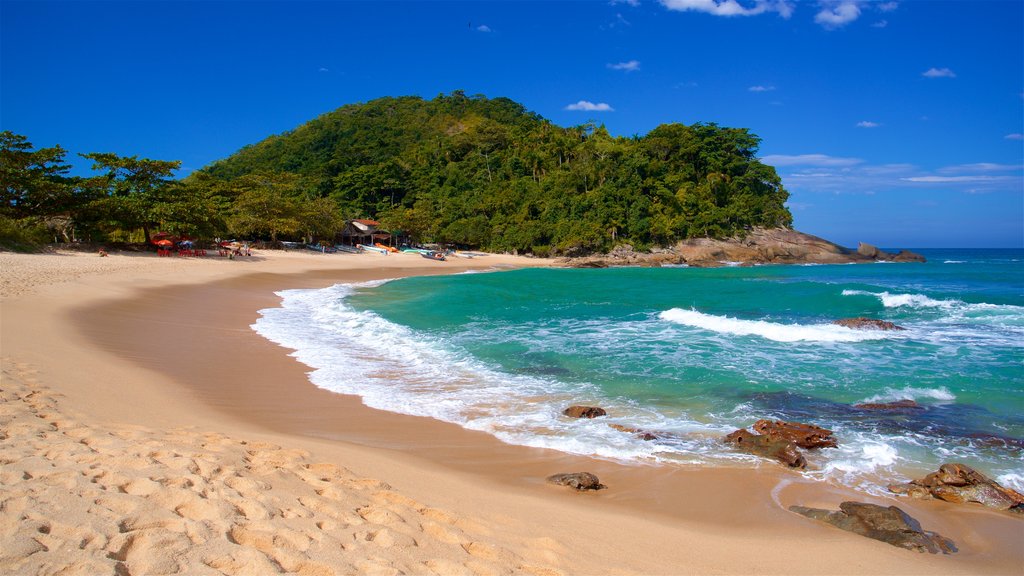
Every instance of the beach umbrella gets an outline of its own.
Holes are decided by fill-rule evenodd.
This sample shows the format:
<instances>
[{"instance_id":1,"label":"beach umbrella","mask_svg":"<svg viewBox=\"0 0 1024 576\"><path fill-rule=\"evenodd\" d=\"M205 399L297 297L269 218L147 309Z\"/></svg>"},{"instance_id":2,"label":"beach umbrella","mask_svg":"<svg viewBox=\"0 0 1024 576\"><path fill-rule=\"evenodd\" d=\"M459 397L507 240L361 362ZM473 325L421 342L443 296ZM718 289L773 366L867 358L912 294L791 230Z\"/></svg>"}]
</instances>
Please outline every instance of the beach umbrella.
<instances>
[{"instance_id":1,"label":"beach umbrella","mask_svg":"<svg viewBox=\"0 0 1024 576\"><path fill-rule=\"evenodd\" d=\"M169 240L165 239L160 239L162 240L157 240L153 242L155 245L163 247L168 247L173 246L173 242Z\"/></svg>"}]
</instances>

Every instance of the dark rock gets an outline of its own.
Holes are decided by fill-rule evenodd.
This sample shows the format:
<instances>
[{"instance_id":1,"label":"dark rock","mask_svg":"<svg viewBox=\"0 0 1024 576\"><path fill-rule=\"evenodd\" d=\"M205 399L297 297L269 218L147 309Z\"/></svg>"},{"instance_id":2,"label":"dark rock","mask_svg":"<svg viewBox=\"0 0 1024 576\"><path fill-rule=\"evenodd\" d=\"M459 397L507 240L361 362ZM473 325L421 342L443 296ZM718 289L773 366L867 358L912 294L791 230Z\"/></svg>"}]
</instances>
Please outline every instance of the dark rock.
<instances>
[{"instance_id":1,"label":"dark rock","mask_svg":"<svg viewBox=\"0 0 1024 576\"><path fill-rule=\"evenodd\" d=\"M752 428L759 434L773 439L790 441L802 448L809 449L831 447L837 447L837 442L833 435L831 430L808 424L795 422L775 421L763 419L756 421Z\"/></svg>"},{"instance_id":2,"label":"dark rock","mask_svg":"<svg viewBox=\"0 0 1024 576\"><path fill-rule=\"evenodd\" d=\"M610 265L606 261L594 258L596 259L574 259L568 264L572 267L577 268L606 268Z\"/></svg>"},{"instance_id":3,"label":"dark rock","mask_svg":"<svg viewBox=\"0 0 1024 576\"><path fill-rule=\"evenodd\" d=\"M888 487L892 492L918 498L935 498L955 503L976 502L988 507L1004 510L1016 509L1020 511L1024 510L1024 496L1016 491L1002 486L985 475L963 464L948 463L940 466L939 470L920 479L904 484L895 484Z\"/></svg>"},{"instance_id":4,"label":"dark rock","mask_svg":"<svg viewBox=\"0 0 1024 576\"><path fill-rule=\"evenodd\" d=\"M740 429L724 437L725 441L748 453L777 460L790 467L802 469L806 467L806 460L803 455L799 453L795 444L790 441L779 439L774 439L768 436L756 435L744 429Z\"/></svg>"},{"instance_id":5,"label":"dark rock","mask_svg":"<svg viewBox=\"0 0 1024 576\"><path fill-rule=\"evenodd\" d=\"M897 401L885 403L863 403L854 405L854 408L862 410L887 411L919 410L924 408L915 401L910 399L903 399Z\"/></svg>"},{"instance_id":6,"label":"dark rock","mask_svg":"<svg viewBox=\"0 0 1024 576\"><path fill-rule=\"evenodd\" d=\"M906 329L891 322L875 319L863 317L855 317L836 320L832 323L834 324L853 329L897 330L900 331Z\"/></svg>"},{"instance_id":7,"label":"dark rock","mask_svg":"<svg viewBox=\"0 0 1024 576\"><path fill-rule=\"evenodd\" d=\"M595 407L574 405L567 408L563 411L564 415L575 418L593 418L607 415L605 410L599 407Z\"/></svg>"},{"instance_id":8,"label":"dark rock","mask_svg":"<svg viewBox=\"0 0 1024 576\"><path fill-rule=\"evenodd\" d=\"M651 432L640 429L632 428L618 424L612 423L609 426L619 431L635 435L639 439L647 441L655 440L659 438L657 435Z\"/></svg>"},{"instance_id":9,"label":"dark rock","mask_svg":"<svg viewBox=\"0 0 1024 576\"><path fill-rule=\"evenodd\" d=\"M596 475L586 472L579 472L575 473L568 473L556 474L548 477L547 481L555 484L567 486L580 491L587 490L598 490L608 488L601 483Z\"/></svg>"},{"instance_id":10,"label":"dark rock","mask_svg":"<svg viewBox=\"0 0 1024 576\"><path fill-rule=\"evenodd\" d=\"M894 262L916 262L921 263L926 262L926 258L920 254L907 250L902 250L891 258Z\"/></svg>"},{"instance_id":11,"label":"dark rock","mask_svg":"<svg viewBox=\"0 0 1024 576\"><path fill-rule=\"evenodd\" d=\"M871 504L848 501L840 504L840 511L833 511L792 505L789 510L813 519L828 523L845 530L899 547L920 552L939 553L949 554L957 551L955 544L950 540L934 532L924 531L918 522L899 508L894 506L887 507Z\"/></svg>"}]
</instances>

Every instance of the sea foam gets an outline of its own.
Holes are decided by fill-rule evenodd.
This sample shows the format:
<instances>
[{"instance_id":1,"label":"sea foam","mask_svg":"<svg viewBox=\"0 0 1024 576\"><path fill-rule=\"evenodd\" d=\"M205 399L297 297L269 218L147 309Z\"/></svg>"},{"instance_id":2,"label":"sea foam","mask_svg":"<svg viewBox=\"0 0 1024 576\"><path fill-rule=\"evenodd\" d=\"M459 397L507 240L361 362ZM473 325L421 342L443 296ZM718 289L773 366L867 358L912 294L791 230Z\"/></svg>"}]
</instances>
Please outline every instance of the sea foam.
<instances>
[{"instance_id":1,"label":"sea foam","mask_svg":"<svg viewBox=\"0 0 1024 576\"><path fill-rule=\"evenodd\" d=\"M956 396L945 387L933 388L916 388L907 386L899 389L886 388L884 392L863 399L862 403L876 403L893 402L906 399L914 400L927 399L935 400L940 403L948 403L956 400Z\"/></svg>"},{"instance_id":2,"label":"sea foam","mask_svg":"<svg viewBox=\"0 0 1024 576\"><path fill-rule=\"evenodd\" d=\"M748 320L704 313L694 310L687 310L679 308L673 308L659 313L659 318L674 323L716 332L740 336L757 336L780 342L855 342L889 338L889 334L872 330L855 330L832 324L813 324L807 325L778 323L761 320Z\"/></svg>"}]
</instances>

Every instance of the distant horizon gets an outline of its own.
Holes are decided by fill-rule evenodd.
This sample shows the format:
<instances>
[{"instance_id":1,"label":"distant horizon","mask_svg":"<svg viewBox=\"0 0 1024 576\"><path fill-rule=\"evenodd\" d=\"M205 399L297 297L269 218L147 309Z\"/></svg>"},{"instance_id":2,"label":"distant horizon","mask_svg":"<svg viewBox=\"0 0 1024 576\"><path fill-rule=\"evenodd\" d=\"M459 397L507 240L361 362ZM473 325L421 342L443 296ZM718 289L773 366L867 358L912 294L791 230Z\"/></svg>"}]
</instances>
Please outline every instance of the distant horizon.
<instances>
[{"instance_id":1,"label":"distant horizon","mask_svg":"<svg viewBox=\"0 0 1024 576\"><path fill-rule=\"evenodd\" d=\"M78 153L103 152L182 162L182 177L269 136L290 130L341 106L387 96L433 97L454 91L512 99L562 127L595 121L617 136L643 135L661 124L701 122L748 129L762 139L758 156L777 169L787 190L795 228L847 246L860 241L888 247L1024 247L1024 25L1024 2L872 2L849 0L816 3L735 1L615 0L606 3L552 2L528 11L510 2L214 2L180 3L0 0L0 53L32 55L0 61L0 128L26 136L35 147L64 146L78 176L91 173Z\"/></svg>"}]
</instances>

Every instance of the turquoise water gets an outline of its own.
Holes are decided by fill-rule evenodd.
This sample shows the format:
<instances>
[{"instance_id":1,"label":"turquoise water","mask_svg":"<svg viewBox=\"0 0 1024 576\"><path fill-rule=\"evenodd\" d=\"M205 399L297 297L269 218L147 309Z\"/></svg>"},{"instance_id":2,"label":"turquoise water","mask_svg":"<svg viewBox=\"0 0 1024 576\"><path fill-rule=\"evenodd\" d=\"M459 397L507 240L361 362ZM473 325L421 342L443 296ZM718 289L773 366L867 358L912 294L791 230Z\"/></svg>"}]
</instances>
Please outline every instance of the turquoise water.
<instances>
[{"instance_id":1,"label":"turquoise water","mask_svg":"<svg viewBox=\"0 0 1024 576\"><path fill-rule=\"evenodd\" d=\"M932 250L927 264L878 264L695 269L683 268L543 269L411 278L384 283L282 292L282 308L264 310L256 330L287 347L315 370L310 379L323 388L362 395L368 406L429 416L493 434L507 442L656 465L760 465L756 459L729 451L720 442L721 435L765 417L808 422L835 429L841 447L809 455L809 475L873 491L894 478L921 474L945 461L963 461L1021 489L1024 474L1024 250ZM846 329L830 323L837 318L865 316L892 321L907 329L897 332ZM611 416L591 421L570 420L559 414L566 405L580 403L604 406ZM858 402L884 402L910 398L923 409L891 413L868 412L851 407ZM655 431L661 438L647 442L606 426L608 422Z\"/></svg>"}]
</instances>

